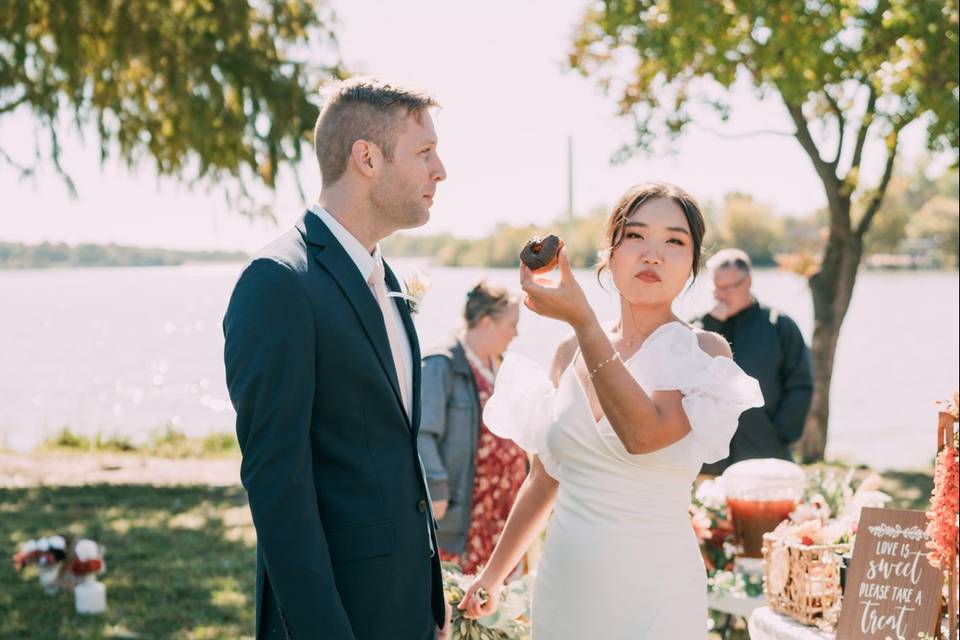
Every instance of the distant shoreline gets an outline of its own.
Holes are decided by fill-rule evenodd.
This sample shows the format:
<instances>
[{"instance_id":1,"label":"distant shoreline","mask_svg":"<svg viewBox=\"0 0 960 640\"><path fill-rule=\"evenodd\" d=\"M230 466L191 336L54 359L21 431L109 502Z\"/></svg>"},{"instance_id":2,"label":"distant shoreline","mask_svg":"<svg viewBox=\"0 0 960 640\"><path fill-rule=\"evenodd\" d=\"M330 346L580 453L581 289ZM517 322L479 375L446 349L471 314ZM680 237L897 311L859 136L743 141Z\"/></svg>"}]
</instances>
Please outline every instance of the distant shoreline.
<instances>
[{"instance_id":1,"label":"distant shoreline","mask_svg":"<svg viewBox=\"0 0 960 640\"><path fill-rule=\"evenodd\" d=\"M128 246L113 244L85 244L71 245L64 243L44 243L33 245L20 243L0 242L0 270L23 270L89 268L179 266L194 264L205 264L245 262L249 257L247 253L237 251L177 250Z\"/></svg>"},{"instance_id":2,"label":"distant shoreline","mask_svg":"<svg viewBox=\"0 0 960 640\"><path fill-rule=\"evenodd\" d=\"M57 264L45 266L22 266L12 267L0 265L0 272L28 272L35 271L40 272L73 271L113 269L141 269L176 267L195 267L200 266L209 267L243 265L248 261L249 256L233 260L187 261L175 263L153 264L97 264L67 265Z\"/></svg>"},{"instance_id":3,"label":"distant shoreline","mask_svg":"<svg viewBox=\"0 0 960 640\"><path fill-rule=\"evenodd\" d=\"M240 251L196 250L181 250L108 244L87 244L45 243L33 245L0 241L0 271L60 270L106 268L208 266L243 264L250 259L250 254ZM389 260L429 260L435 267L494 269L516 269L519 261L514 253L507 255L497 252L483 260L461 260L447 254L438 246L434 246L435 252L431 253L418 243L396 242L391 238L383 242L384 255ZM860 266L863 271L895 273L957 272L957 268L944 265L936 266L922 265L911 261L908 255L884 255L874 257L868 256ZM592 268L590 260L584 258L574 263L575 268ZM760 269L778 270L777 264L755 264Z\"/></svg>"}]
</instances>

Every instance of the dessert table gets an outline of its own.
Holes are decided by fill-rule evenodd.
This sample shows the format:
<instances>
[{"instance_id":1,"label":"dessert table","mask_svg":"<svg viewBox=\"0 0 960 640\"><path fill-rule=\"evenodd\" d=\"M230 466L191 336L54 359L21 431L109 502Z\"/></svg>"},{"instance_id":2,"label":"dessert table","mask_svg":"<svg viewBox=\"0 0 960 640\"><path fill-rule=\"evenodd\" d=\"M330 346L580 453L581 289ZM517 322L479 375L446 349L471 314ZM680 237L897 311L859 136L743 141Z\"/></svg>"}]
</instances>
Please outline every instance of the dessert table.
<instances>
[{"instance_id":1,"label":"dessert table","mask_svg":"<svg viewBox=\"0 0 960 640\"><path fill-rule=\"evenodd\" d=\"M754 597L738 595L708 593L708 605L711 610L731 615L742 617L746 619L750 617L754 610L765 606L767 602L766 597L762 595Z\"/></svg>"},{"instance_id":2,"label":"dessert table","mask_svg":"<svg viewBox=\"0 0 960 640\"><path fill-rule=\"evenodd\" d=\"M748 619L748 632L751 640L835 640L836 636L833 632L822 631L814 627L804 625L788 617L775 612L765 606L761 606L752 611Z\"/></svg>"},{"instance_id":3,"label":"dessert table","mask_svg":"<svg viewBox=\"0 0 960 640\"><path fill-rule=\"evenodd\" d=\"M708 605L711 610L725 614L724 622L715 631L719 633L722 638L727 638L729 634L731 625L734 617L749 619L753 611L766 605L767 599L762 595L757 596L735 595L727 593L718 594L711 591L708 595Z\"/></svg>"}]
</instances>

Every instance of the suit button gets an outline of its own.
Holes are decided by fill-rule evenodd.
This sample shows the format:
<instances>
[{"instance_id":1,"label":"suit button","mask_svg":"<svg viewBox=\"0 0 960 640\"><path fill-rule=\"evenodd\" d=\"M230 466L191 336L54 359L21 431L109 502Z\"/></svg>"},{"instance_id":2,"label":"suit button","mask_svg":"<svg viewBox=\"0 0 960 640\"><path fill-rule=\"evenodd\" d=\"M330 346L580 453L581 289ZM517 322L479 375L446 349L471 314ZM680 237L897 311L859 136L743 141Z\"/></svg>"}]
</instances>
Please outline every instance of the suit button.
<instances>
[{"instance_id":1,"label":"suit button","mask_svg":"<svg viewBox=\"0 0 960 640\"><path fill-rule=\"evenodd\" d=\"M426 512L427 506L426 501L424 500L420 500L417 504L417 510L422 513Z\"/></svg>"}]
</instances>

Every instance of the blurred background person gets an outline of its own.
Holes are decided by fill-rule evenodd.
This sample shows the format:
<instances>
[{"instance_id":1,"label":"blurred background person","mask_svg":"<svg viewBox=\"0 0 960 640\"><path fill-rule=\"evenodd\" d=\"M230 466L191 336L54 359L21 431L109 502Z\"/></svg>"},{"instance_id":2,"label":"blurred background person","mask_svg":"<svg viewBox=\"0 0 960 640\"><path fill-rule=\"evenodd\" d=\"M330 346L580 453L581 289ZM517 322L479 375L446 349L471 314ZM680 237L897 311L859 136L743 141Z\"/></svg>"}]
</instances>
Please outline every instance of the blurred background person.
<instances>
[{"instance_id":1,"label":"blurred background person","mask_svg":"<svg viewBox=\"0 0 960 640\"><path fill-rule=\"evenodd\" d=\"M710 312L694 322L701 328L722 334L731 345L735 362L748 374L760 381L765 407L751 409L741 414L738 428L731 442L729 457L716 463L705 465L702 473L718 475L730 465L741 460L770 457L791 460L791 445L801 437L813 390L812 366L809 350L797 325L789 316L759 303L752 293L751 260L746 253L738 249L725 249L715 255L706 263L713 276L716 305Z\"/></svg>"},{"instance_id":2,"label":"blurred background person","mask_svg":"<svg viewBox=\"0 0 960 640\"><path fill-rule=\"evenodd\" d=\"M497 369L509 344L517 335L520 302L505 289L481 282L468 292L463 316L467 328L438 347L427 352L423 360L422 413L419 435L419 450L425 469L435 516L438 522L438 539L442 560L456 562L468 573L474 572L491 554L528 469L526 453L514 442L492 435L482 423L482 410L493 389Z\"/></svg>"}]
</instances>

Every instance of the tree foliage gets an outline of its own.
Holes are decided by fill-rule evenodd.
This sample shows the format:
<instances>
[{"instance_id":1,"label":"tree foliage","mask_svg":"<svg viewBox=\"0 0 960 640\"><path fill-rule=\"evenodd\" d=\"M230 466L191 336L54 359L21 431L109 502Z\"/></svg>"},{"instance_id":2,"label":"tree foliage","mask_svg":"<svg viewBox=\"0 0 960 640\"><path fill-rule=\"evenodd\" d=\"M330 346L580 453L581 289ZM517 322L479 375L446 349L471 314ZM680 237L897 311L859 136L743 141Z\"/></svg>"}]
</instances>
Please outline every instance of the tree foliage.
<instances>
[{"instance_id":1,"label":"tree foliage","mask_svg":"<svg viewBox=\"0 0 960 640\"><path fill-rule=\"evenodd\" d=\"M935 196L924 205L917 215L912 218L906 228L908 240L919 241L926 241L931 247L935 257L944 265L956 268L960 262L960 208L956 199L952 199L942 196Z\"/></svg>"},{"instance_id":2,"label":"tree foliage","mask_svg":"<svg viewBox=\"0 0 960 640\"><path fill-rule=\"evenodd\" d=\"M895 172L883 202L865 239L865 254L886 253L895 253L899 251L904 239L918 239L908 234L908 228L914 218L922 213L931 199L940 198L942 202L957 202L956 188L957 170L947 171L933 180L927 176L928 163L922 162L908 171L900 170ZM956 253L944 248L950 256Z\"/></svg>"},{"instance_id":3,"label":"tree foliage","mask_svg":"<svg viewBox=\"0 0 960 640\"><path fill-rule=\"evenodd\" d=\"M572 67L596 79L616 96L621 114L635 117L637 136L632 149L649 149L659 134L680 135L692 120L691 104L698 101L714 107L723 118L731 112L724 94L711 89L730 89L744 73L763 95L772 90L780 95L793 116L800 115L803 121L834 126L844 139L846 121L865 118L882 138L921 116L928 116L928 141L932 150L958 149L958 17L956 0L724 0L706 3L683 0L604 0L588 9L569 56ZM849 188L856 187L856 176L850 176ZM695 82L709 78L714 87ZM858 168L860 157L855 157L852 168Z\"/></svg>"},{"instance_id":4,"label":"tree foliage","mask_svg":"<svg viewBox=\"0 0 960 640\"><path fill-rule=\"evenodd\" d=\"M956 240L960 210L957 169L951 169L934 178L926 176L927 164L922 162L912 169L898 174L868 236L867 255L875 252L894 253L904 257L923 249L926 259L915 265L924 268L956 268L958 249ZM802 274L813 265L811 257L822 253L829 225L829 213L821 208L798 217L784 215L749 194L734 192L726 195L718 205L709 201L702 203L708 231L703 249L705 260L721 249L736 247L747 252L757 267L777 265ZM431 235L397 233L381 242L387 256L431 256L436 264L447 266L513 268L519 264L519 249L532 234L557 233L564 239L571 264L579 268L590 268L596 263L598 250L602 245L609 207L598 207L582 216L561 216L546 225L501 224L482 238L463 238L447 233ZM874 244L872 239L877 232L881 234Z\"/></svg>"},{"instance_id":5,"label":"tree foliage","mask_svg":"<svg viewBox=\"0 0 960 640\"><path fill-rule=\"evenodd\" d=\"M273 188L280 166L296 164L317 114L316 93L323 81L341 73L337 63L331 12L324 3L301 0L0 0L0 119L24 108L38 119L44 139L37 139L33 161L24 162L5 152L0 139L0 156L27 176L41 163L51 162L73 188L60 157L64 130L73 126L81 136L95 133L102 161L115 154L130 166L149 158L159 174L188 182L232 183L236 194L247 195L246 185L259 184Z\"/></svg>"},{"instance_id":6,"label":"tree foliage","mask_svg":"<svg viewBox=\"0 0 960 640\"><path fill-rule=\"evenodd\" d=\"M750 195L734 193L726 196L721 214L719 228L719 240L726 247L735 247L744 251L750 256L753 263L758 266L773 266L775 255L783 250L783 241L785 233L784 220L775 216L769 206L755 201Z\"/></svg>"},{"instance_id":7,"label":"tree foliage","mask_svg":"<svg viewBox=\"0 0 960 640\"><path fill-rule=\"evenodd\" d=\"M719 0L710 3L687 0L603 0L590 6L574 41L569 64L597 81L617 98L620 113L635 119L636 138L621 151L622 158L638 150L650 150L661 133L668 139L682 134L697 115L693 105L708 104L723 118L730 117L729 90L743 78L762 96L779 96L795 129L792 133L805 152L823 186L829 213L828 233L821 256L796 264L809 278L814 308L812 356L816 376L811 409L799 448L804 461L822 460L826 444L830 384L839 332L849 306L864 250L864 237L879 210L892 177L901 131L912 122L924 122L929 149L949 152L956 163L960 117L958 82L958 44L960 40L957 0ZM862 184L861 169L868 140L882 141L885 152L882 175L876 185Z\"/></svg>"}]
</instances>

